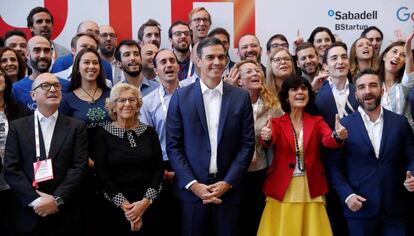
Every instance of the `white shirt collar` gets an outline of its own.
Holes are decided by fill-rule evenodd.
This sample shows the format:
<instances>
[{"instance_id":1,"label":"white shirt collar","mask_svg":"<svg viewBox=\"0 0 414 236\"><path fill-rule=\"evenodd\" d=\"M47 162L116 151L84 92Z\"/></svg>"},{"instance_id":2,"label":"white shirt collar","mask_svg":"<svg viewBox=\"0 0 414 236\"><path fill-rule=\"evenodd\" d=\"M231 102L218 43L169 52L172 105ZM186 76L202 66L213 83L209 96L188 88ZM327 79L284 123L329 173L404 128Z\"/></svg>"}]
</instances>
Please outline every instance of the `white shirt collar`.
<instances>
[{"instance_id":1,"label":"white shirt collar","mask_svg":"<svg viewBox=\"0 0 414 236\"><path fill-rule=\"evenodd\" d=\"M369 117L368 115L360 105L358 108L359 113L360 112L362 119L363 117L364 122L369 122L367 121L374 123L380 121L382 118L383 120L383 109L381 105L381 111L379 116L376 121L372 122Z\"/></svg>"},{"instance_id":2,"label":"white shirt collar","mask_svg":"<svg viewBox=\"0 0 414 236\"><path fill-rule=\"evenodd\" d=\"M339 91L336 87L336 86L331 80L330 78L329 81L328 79L331 89L335 89L336 91L340 92L348 90L349 86L349 82L347 78L346 81L346 82L343 90Z\"/></svg>"},{"instance_id":3,"label":"white shirt collar","mask_svg":"<svg viewBox=\"0 0 414 236\"><path fill-rule=\"evenodd\" d=\"M44 119L50 119L57 120L58 114L58 110L54 111L56 112L51 115L52 116L47 117L42 114L37 108L35 111L35 113L37 116L39 120L40 121Z\"/></svg>"},{"instance_id":4,"label":"white shirt collar","mask_svg":"<svg viewBox=\"0 0 414 236\"><path fill-rule=\"evenodd\" d=\"M199 82L200 80L201 90L203 95L206 91L210 90L211 91L217 90L221 95L223 95L223 80L220 80L219 84L213 89L208 88L207 85L206 86L200 78Z\"/></svg>"}]
</instances>

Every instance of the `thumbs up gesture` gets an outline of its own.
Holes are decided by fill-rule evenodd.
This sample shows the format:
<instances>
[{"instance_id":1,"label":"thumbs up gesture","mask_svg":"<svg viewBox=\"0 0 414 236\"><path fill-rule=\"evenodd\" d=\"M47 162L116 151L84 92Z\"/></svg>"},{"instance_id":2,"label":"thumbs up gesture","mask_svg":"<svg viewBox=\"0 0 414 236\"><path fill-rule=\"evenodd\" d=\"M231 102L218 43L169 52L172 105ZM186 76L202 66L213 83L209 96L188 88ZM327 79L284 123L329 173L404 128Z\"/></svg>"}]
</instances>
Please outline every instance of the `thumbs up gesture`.
<instances>
[{"instance_id":1,"label":"thumbs up gesture","mask_svg":"<svg viewBox=\"0 0 414 236\"><path fill-rule=\"evenodd\" d=\"M409 192L414 192L414 177L412 176L410 171L407 171L406 174L406 180L404 181L404 185Z\"/></svg>"},{"instance_id":2,"label":"thumbs up gesture","mask_svg":"<svg viewBox=\"0 0 414 236\"><path fill-rule=\"evenodd\" d=\"M339 114L336 114L335 129L335 131L338 136L341 140L343 140L347 139L348 135L348 132L346 128L342 126L342 124L340 122Z\"/></svg>"},{"instance_id":3,"label":"thumbs up gesture","mask_svg":"<svg viewBox=\"0 0 414 236\"><path fill-rule=\"evenodd\" d=\"M261 130L261 139L265 141L267 141L271 140L272 126L272 117L270 116L269 115L268 120L266 124Z\"/></svg>"}]
</instances>

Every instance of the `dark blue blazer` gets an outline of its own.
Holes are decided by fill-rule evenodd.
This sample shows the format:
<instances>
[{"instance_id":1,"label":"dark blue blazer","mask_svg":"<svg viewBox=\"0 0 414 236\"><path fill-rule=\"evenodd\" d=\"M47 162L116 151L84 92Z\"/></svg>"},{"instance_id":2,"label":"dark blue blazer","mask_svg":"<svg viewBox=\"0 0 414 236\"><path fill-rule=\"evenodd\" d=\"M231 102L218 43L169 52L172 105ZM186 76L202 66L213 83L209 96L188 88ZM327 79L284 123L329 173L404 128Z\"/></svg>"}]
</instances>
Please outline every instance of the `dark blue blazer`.
<instances>
[{"instance_id":1,"label":"dark blue blazer","mask_svg":"<svg viewBox=\"0 0 414 236\"><path fill-rule=\"evenodd\" d=\"M197 202L201 200L194 194L184 187L193 180L206 184L208 180L210 158L211 152L207 123L200 83L199 79L196 82L190 85L179 89L173 94L169 106L166 124L166 149L172 167L175 171L177 181L179 198L183 201ZM252 112L252 107L248 93L243 90L224 83L222 101L219 121L217 147L217 157L218 177L234 187L222 196L222 201L227 201L238 202L240 196L239 191L239 187L241 180L249 165L253 155L255 142L254 129L254 124Z\"/></svg>"},{"instance_id":2,"label":"dark blue blazer","mask_svg":"<svg viewBox=\"0 0 414 236\"><path fill-rule=\"evenodd\" d=\"M387 215L393 217L403 215L407 206L406 198L408 192L403 185L407 170L414 171L414 139L412 131L405 117L383 109L383 126L379 157L377 160L375 153L364 124L361 115L358 111L346 117L341 120L342 125L348 130L349 135L342 148L331 152L331 156L327 157L328 171L330 178L331 184L338 194L343 205L345 217L354 218L373 217L381 210ZM345 199L352 193L357 194L367 199L363 206L359 211L355 212L350 211L345 203Z\"/></svg>"},{"instance_id":3,"label":"dark blue blazer","mask_svg":"<svg viewBox=\"0 0 414 236\"><path fill-rule=\"evenodd\" d=\"M322 116L332 130L335 128L335 116L338 112L332 89L328 81L325 81L320 90L316 95L314 105L316 110L316 114ZM348 99L349 103L354 111L356 111L359 105L358 101L356 100L355 93L355 89L353 85L349 83L349 92ZM346 110L350 115L353 111L347 107Z\"/></svg>"}]
</instances>

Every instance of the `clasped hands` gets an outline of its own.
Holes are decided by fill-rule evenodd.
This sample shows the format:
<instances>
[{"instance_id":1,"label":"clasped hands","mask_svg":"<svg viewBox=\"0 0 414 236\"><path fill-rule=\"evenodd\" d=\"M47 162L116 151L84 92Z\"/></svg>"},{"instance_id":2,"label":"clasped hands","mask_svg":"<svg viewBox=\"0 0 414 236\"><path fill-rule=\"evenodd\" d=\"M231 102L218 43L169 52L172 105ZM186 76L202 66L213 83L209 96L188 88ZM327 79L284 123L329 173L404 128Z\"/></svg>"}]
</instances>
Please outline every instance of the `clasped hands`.
<instances>
[{"instance_id":1,"label":"clasped hands","mask_svg":"<svg viewBox=\"0 0 414 236\"><path fill-rule=\"evenodd\" d=\"M223 194L227 192L231 187L231 185L224 181L220 181L213 184L209 185L202 184L197 182L191 185L190 190L200 198L203 202L203 204L209 204L211 203L216 204L220 204L223 202L220 198Z\"/></svg>"},{"instance_id":2,"label":"clasped hands","mask_svg":"<svg viewBox=\"0 0 414 236\"><path fill-rule=\"evenodd\" d=\"M60 210L59 209L55 201L55 198L51 195L44 193L40 191L36 190L36 191L40 196L40 200L33 208L36 214L42 217L46 217L48 215L54 214L58 212Z\"/></svg>"},{"instance_id":3,"label":"clasped hands","mask_svg":"<svg viewBox=\"0 0 414 236\"><path fill-rule=\"evenodd\" d=\"M143 224L142 220L142 216L147 208L150 206L150 202L148 199L144 198L142 200L131 203L127 201L123 202L121 206L121 208L124 212L127 220L130 221L131 227L131 231L139 231L141 228Z\"/></svg>"}]
</instances>

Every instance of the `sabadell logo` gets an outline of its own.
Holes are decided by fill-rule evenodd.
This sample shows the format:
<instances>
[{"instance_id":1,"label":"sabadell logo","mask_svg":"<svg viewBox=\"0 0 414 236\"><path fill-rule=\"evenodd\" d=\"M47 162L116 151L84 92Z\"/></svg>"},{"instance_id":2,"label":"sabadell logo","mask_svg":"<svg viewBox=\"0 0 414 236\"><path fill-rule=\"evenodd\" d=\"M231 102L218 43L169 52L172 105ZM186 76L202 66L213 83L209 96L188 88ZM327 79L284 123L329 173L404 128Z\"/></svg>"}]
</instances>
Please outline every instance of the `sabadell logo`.
<instances>
[{"instance_id":1,"label":"sabadell logo","mask_svg":"<svg viewBox=\"0 0 414 236\"><path fill-rule=\"evenodd\" d=\"M340 11L336 11L331 9L331 10L328 11L328 16L336 18L334 19L337 20L358 20L377 19L378 17L378 11L376 10L370 11L354 12L348 11L344 12Z\"/></svg>"},{"instance_id":2,"label":"sabadell logo","mask_svg":"<svg viewBox=\"0 0 414 236\"><path fill-rule=\"evenodd\" d=\"M399 8L398 8L396 12L396 15L397 19L403 22L410 21L408 20L414 21L414 11L408 9L410 8L403 6Z\"/></svg>"},{"instance_id":3,"label":"sabadell logo","mask_svg":"<svg viewBox=\"0 0 414 236\"><path fill-rule=\"evenodd\" d=\"M366 23L366 20L374 20L378 19L378 12L377 10L367 11L356 12L348 11L336 11L332 9L330 9L327 13L329 17L331 17L336 21L342 21L340 22L335 23L334 27L336 31L343 30L363 30L369 26L365 24L361 24L352 22L352 24L350 24L345 22L363 20L362 22Z\"/></svg>"}]
</instances>

